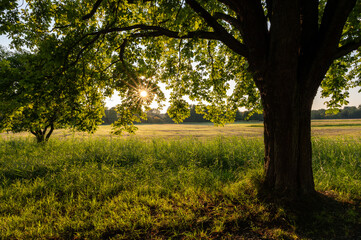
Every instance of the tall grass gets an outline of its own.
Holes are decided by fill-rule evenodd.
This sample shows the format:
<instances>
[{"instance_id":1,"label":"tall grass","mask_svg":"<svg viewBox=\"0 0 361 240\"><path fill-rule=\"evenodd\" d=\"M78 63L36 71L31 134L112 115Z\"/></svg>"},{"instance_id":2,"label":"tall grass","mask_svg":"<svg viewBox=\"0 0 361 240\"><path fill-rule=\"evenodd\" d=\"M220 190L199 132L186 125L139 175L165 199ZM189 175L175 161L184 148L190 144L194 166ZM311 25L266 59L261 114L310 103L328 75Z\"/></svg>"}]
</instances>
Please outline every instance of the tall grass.
<instances>
[{"instance_id":1,"label":"tall grass","mask_svg":"<svg viewBox=\"0 0 361 240\"><path fill-rule=\"evenodd\" d=\"M189 138L174 140L159 139L141 140L136 138L122 139L110 139L100 138L84 140L79 139L61 140L51 139L47 145L36 144L29 139L0 140L0 239L149 239L178 238L193 239L243 236L242 230L252 237L266 236L273 239L289 238L297 238L297 226L288 219L283 209L269 207L257 199L257 190L252 179L261 177L263 162L263 143L260 139L225 138L220 137L212 140L200 140ZM333 191L340 194L349 200L361 198L361 180L360 173L361 139L347 140L315 139L313 143L316 189L323 191ZM361 216L350 211L350 219L354 220Z\"/></svg>"},{"instance_id":2,"label":"tall grass","mask_svg":"<svg viewBox=\"0 0 361 240\"><path fill-rule=\"evenodd\" d=\"M361 198L361 138L342 138L315 138L313 141L313 166L316 185L319 190L326 191L335 191L342 195L344 194L346 198Z\"/></svg>"}]
</instances>

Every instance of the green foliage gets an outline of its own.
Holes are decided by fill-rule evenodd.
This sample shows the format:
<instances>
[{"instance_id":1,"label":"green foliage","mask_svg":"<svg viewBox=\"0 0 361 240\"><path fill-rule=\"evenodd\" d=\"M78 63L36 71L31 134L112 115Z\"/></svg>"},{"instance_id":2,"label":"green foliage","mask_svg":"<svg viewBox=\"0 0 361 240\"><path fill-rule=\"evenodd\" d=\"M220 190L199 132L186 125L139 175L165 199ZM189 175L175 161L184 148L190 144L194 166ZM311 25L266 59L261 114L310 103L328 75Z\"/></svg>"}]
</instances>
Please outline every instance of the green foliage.
<instances>
[{"instance_id":1,"label":"green foliage","mask_svg":"<svg viewBox=\"0 0 361 240\"><path fill-rule=\"evenodd\" d=\"M18 9L18 2L15 0L10 0L6 1L1 1L0 6L0 34L1 34L5 33L11 29L11 27L19 23Z\"/></svg>"},{"instance_id":2,"label":"green foliage","mask_svg":"<svg viewBox=\"0 0 361 240\"><path fill-rule=\"evenodd\" d=\"M162 0L156 2L150 1L120 1L116 0L88 1L79 0L71 1L47 1L27 0L27 6L17 16L19 23L9 28L7 32L13 37L13 43L18 47L25 45L32 49L42 41L46 35L51 34L61 42L70 65L82 58L102 62L103 68L114 75L113 82L107 82L107 86L118 91L121 98L121 105L118 109L119 113L124 113L129 118L121 117L116 125L118 134L124 130L134 131L133 120L145 117L145 113L153 99L159 103L165 99L159 87L159 83L164 83L171 92L170 103L170 113L178 123L187 117L182 98L186 96L204 106L198 111L204 114L205 118L221 125L234 119L236 111L239 107L247 107L253 114L261 111L260 93L256 86L247 59L231 50L231 46L219 40L219 33L198 13L190 6L189 2ZM323 96L332 98L327 104L332 110L347 103L348 89L360 84L356 77L360 72L360 52L354 51L335 61L322 84ZM232 19L237 19L236 13L220 1L197 1L228 34L240 43L244 43L244 36ZM340 47L359 40L361 26L359 16L361 4L358 0L343 29ZM319 24L328 1L319 1ZM139 99L139 90L145 88L149 93L148 99ZM2 8L15 9L15 3L11 2ZM268 10L265 2L261 1L266 15ZM232 90L231 83L235 86Z\"/></svg>"},{"instance_id":3,"label":"green foliage","mask_svg":"<svg viewBox=\"0 0 361 240\"><path fill-rule=\"evenodd\" d=\"M287 239L336 239L341 237L354 238L359 233L360 205L353 201L361 198L361 194L359 156L361 152L361 139L336 139L318 138L313 141L316 183L317 190L335 195L330 201L321 200L311 203L312 209L302 206L299 213L290 212L283 206L264 203L259 196L257 184L262 177L260 173L263 165L263 143L261 139L223 138L200 140L188 138L177 140L155 139L151 140L106 138L56 140L54 137L47 145L38 145L27 139L0 140L0 238L11 239L70 239L79 238L98 239L105 238L128 239L161 238L180 239L218 238L227 237L231 239L251 236L255 238L279 239L283 237ZM336 202L336 198L347 202Z\"/></svg>"},{"instance_id":4,"label":"green foliage","mask_svg":"<svg viewBox=\"0 0 361 240\"><path fill-rule=\"evenodd\" d=\"M31 48L41 40L42 36L49 31L50 23L55 22L52 31L62 41L64 45L73 46L68 52L70 58L101 45L110 50L102 53L112 60L108 64L114 67L116 80L112 86L119 91L122 102L118 109L119 115L125 114L128 118L121 117L114 126L118 127L117 133L123 130L133 131L132 121L143 117L149 103L153 100L161 101L165 98L157 85L161 80L172 90L170 113L174 118L176 122L180 122L188 115L180 99L187 94L192 100L207 101L210 105L205 113L207 119L213 120L218 124L223 124L230 121L238 107L250 102L254 104L260 100L252 98L255 94L254 89L249 88L248 96L241 101L240 88L236 89L233 97L227 97L227 92L230 88L229 81L239 79L245 75L239 68L239 61L246 62L242 58L233 55L231 51L216 41L199 39L174 39L161 37L154 39L136 37L143 32L136 29L129 31L110 31L102 36L96 33L102 29L109 29L137 24L156 25L180 32L180 35L185 35L192 31L201 31L210 29L188 6L178 2L166 1L155 4L151 2L132 2L102 1L99 7L92 17L84 21L80 19L90 12L95 3L79 1L61 3L56 1L48 2L28 1L29 7L23 11L22 18L21 30L13 31L14 37L14 43L18 46L25 44ZM151 94L146 101L139 101L138 90L145 87ZM206 5L210 8L221 9L220 5L213 2ZM237 86L245 85L245 80L241 80Z\"/></svg>"},{"instance_id":5,"label":"green foliage","mask_svg":"<svg viewBox=\"0 0 361 240\"><path fill-rule=\"evenodd\" d=\"M350 83L354 78L355 76L353 71L349 71L352 61L351 61L345 57L342 59L336 60L332 65L327 74L321 86L322 88L322 97L331 97L330 101L326 102L328 108L330 108L328 112L331 113L337 113L338 109L342 106L348 104L347 98L349 95L348 91L350 87Z\"/></svg>"},{"instance_id":6,"label":"green foliage","mask_svg":"<svg viewBox=\"0 0 361 240\"><path fill-rule=\"evenodd\" d=\"M0 63L1 67L0 72L0 102L2 103L0 109L0 129L13 132L28 131L35 135L38 142L46 141L50 136L54 128L68 126L75 129L83 131L93 132L101 122L101 118L103 114L103 95L99 88L98 77L92 68L96 67L89 64L74 65L64 70L62 58L64 49L61 48L56 40L51 37L46 40L42 41L35 53L24 52L9 53L3 51L3 57Z\"/></svg>"},{"instance_id":7,"label":"green foliage","mask_svg":"<svg viewBox=\"0 0 361 240\"><path fill-rule=\"evenodd\" d=\"M133 133L138 129L134 124L134 122L140 122L142 118L146 120L146 117L144 113L138 107L139 105L134 106L132 103L130 106L119 105L117 108L117 111L119 115L118 120L112 125L114 126L116 130L112 132L115 134L120 134L124 131L131 133ZM136 113L140 114L142 116L134 115L134 111L135 111L132 107L138 108L138 110Z\"/></svg>"},{"instance_id":8,"label":"green foliage","mask_svg":"<svg viewBox=\"0 0 361 240\"><path fill-rule=\"evenodd\" d=\"M168 108L167 112L170 117L177 123L179 123L183 121L185 119L190 116L190 110L189 105L185 100L181 99L178 100L174 101L173 101L171 106Z\"/></svg>"}]
</instances>

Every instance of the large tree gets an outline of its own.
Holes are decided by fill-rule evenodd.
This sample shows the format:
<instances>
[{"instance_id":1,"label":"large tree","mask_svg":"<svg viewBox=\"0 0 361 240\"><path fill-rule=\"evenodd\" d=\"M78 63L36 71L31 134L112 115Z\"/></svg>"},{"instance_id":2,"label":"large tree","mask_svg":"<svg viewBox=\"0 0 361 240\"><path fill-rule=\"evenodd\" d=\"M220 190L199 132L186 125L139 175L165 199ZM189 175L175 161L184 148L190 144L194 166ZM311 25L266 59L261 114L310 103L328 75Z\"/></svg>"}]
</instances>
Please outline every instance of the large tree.
<instances>
[{"instance_id":1,"label":"large tree","mask_svg":"<svg viewBox=\"0 0 361 240\"><path fill-rule=\"evenodd\" d=\"M49 27L68 43L72 42L75 51L69 51L69 57L85 54L88 49L96 48L100 43L110 48L109 57L118 60L113 64L119 69L115 86L123 98L123 103L119 108L121 115L118 125L124 127L134 119L133 113L142 111L138 106L146 102L135 94L141 88L148 88L156 96L162 97L156 84L163 81L172 90L170 115L181 121L188 113L183 96L187 95L193 100L197 100L207 108L206 117L217 123L221 123L233 117L238 107L245 106L255 109L263 108L264 120L265 166L265 185L282 193L297 194L309 194L314 192L312 165L311 132L310 121L312 102L321 84L326 96L331 96L330 107L343 103L349 86L360 84L354 77L359 69L361 38L361 25L360 20L361 0L206 0L127 0L108 0L38 1L32 0L25 12L20 29L11 35L20 43L36 36L36 31L49 31ZM233 93L227 97L230 80L235 82Z\"/></svg>"}]
</instances>

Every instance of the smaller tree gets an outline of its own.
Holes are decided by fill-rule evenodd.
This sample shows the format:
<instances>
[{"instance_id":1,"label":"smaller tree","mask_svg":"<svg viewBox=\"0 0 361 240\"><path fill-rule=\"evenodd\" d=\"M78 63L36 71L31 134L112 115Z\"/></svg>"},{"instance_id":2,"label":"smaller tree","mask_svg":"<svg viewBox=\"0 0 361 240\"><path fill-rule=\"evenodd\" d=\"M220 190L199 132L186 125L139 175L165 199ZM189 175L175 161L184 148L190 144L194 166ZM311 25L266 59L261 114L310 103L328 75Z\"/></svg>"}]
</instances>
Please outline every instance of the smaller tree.
<instances>
[{"instance_id":1,"label":"smaller tree","mask_svg":"<svg viewBox=\"0 0 361 240\"><path fill-rule=\"evenodd\" d=\"M84 131L93 132L102 121L101 119L104 114L103 94L98 86L97 88L96 76L93 72L94 65L82 63L77 64L64 70L62 63L62 50L57 50L57 42L49 39L41 43L35 53L21 52L11 53L1 49L0 74L0 130L12 131L13 132L28 131L36 137L37 142L44 142L49 139L55 128L67 126L77 130Z\"/></svg>"}]
</instances>

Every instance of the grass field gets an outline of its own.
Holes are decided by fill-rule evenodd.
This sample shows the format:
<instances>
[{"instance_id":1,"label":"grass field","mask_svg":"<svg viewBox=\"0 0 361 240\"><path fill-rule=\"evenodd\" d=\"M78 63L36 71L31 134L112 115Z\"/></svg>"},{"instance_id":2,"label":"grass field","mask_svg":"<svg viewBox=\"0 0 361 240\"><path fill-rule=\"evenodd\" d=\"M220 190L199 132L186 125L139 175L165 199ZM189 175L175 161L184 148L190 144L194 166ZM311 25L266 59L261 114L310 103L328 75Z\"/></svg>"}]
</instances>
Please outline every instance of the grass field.
<instances>
[{"instance_id":1,"label":"grass field","mask_svg":"<svg viewBox=\"0 0 361 240\"><path fill-rule=\"evenodd\" d=\"M315 199L289 207L276 202L270 203L264 200L258 186L262 178L263 152L262 126L256 123L232 124L222 128L204 124L158 125L140 125L136 136L117 137L110 135L110 126L101 126L98 132L93 135L57 130L48 144L37 144L26 134L2 134L0 141L0 239L358 239L361 233L361 147L360 120L343 121L313 121L313 163L316 188L321 194Z\"/></svg>"},{"instance_id":2,"label":"grass field","mask_svg":"<svg viewBox=\"0 0 361 240\"><path fill-rule=\"evenodd\" d=\"M135 135L140 138L149 138L153 137L170 138L193 137L198 138L211 138L219 136L239 136L247 138L250 137L263 137L263 123L257 121L255 122L239 122L232 124L228 124L223 127L217 127L210 123L171 124L141 124L136 126L139 128ZM361 119L353 119L347 120L344 119L340 120L312 120L312 135L318 137L342 136L355 137L361 136ZM100 137L119 138L111 134L112 129L110 125L101 125L94 134L90 134L78 132L73 132L69 130L59 129L55 130L51 138L61 138L59 139L78 137L82 138L86 137L94 138ZM31 137L31 134L26 132L14 134L0 133L0 136L6 139L10 139L20 137ZM123 136L127 137L131 135L125 133Z\"/></svg>"}]
</instances>

